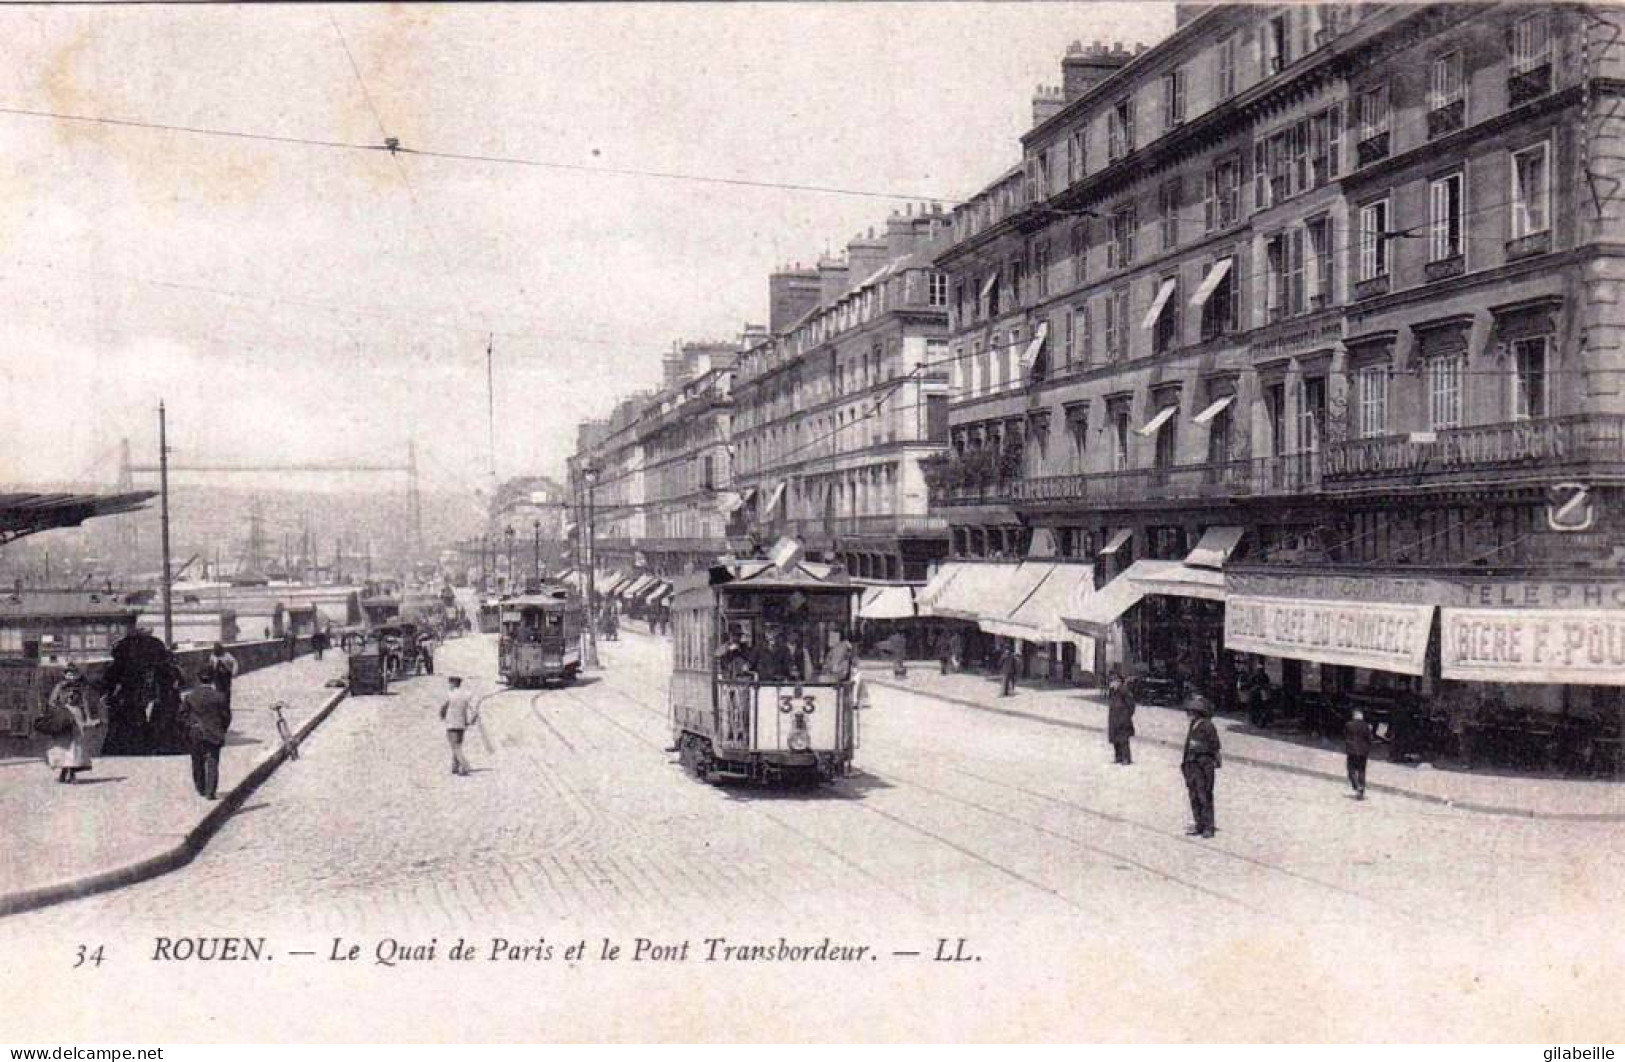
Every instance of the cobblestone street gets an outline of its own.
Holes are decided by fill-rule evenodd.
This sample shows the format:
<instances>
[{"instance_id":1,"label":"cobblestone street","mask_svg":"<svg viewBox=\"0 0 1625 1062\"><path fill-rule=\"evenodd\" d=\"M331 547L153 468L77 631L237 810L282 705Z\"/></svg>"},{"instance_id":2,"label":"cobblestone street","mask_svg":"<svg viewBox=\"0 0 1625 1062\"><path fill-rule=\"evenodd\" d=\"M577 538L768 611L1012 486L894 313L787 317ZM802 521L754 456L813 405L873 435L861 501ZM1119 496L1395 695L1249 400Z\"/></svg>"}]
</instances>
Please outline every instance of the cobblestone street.
<instances>
[{"instance_id":1,"label":"cobblestone street","mask_svg":"<svg viewBox=\"0 0 1625 1062\"><path fill-rule=\"evenodd\" d=\"M1160 1032L1243 1037L1300 1026L1305 1037L1555 1036L1569 1018L1563 989L1590 997L1625 959L1613 873L1622 852L1615 825L1530 822L1399 801L1352 802L1336 784L1240 765L1221 772L1218 840L1189 840L1175 752L1146 744L1132 768L1113 767L1104 740L896 690L876 690L854 777L815 793L704 785L684 775L665 750L664 643L635 632L602 647L606 667L571 688L506 692L494 684L494 639L472 636L446 645L438 670L466 674L480 697L488 744L471 731L472 778L454 778L436 714L443 678L413 678L386 696L349 699L188 867L148 883L0 922L7 954L29 953L45 984L161 977L175 981L175 1014L106 1015L106 1034L133 1038L158 1021L205 1021L225 999L239 1021L315 1036L417 1028L442 966L378 968L377 942L476 941L551 942L728 937L732 942L863 943L876 955L860 965L756 964L755 981L813 990L845 1034L881 1025L898 1035L1004 1035L1025 1023L1103 1038ZM452 1019L477 1036L483 1017L535 1023L536 1035L613 1034L610 1020L583 1010L607 983L593 964L524 965L524 981L497 981L485 960L459 971L479 1005ZM744 986L727 963L691 963L676 977L651 962L625 966L613 990L637 986L650 1008L639 1033L698 1034L680 1000L701 992L736 999ZM264 935L274 962L226 968L152 962L157 937ZM931 1008L939 988L968 978L995 991L985 1012L942 1014ZM383 980L401 989L359 1016L332 1005ZM109 962L97 971L70 969L76 945L106 943ZM251 1002L303 993L328 1001L295 1015ZM962 936L976 961L929 969L941 938L953 955ZM360 963L330 961L335 936L363 945ZM918 1015L877 1009L903 992L921 1000ZM1566 972L1530 989L1529 964ZM1208 985L1202 996L1172 999L1170 985ZM762 1015L739 1012L737 1031L761 1027Z\"/></svg>"}]
</instances>

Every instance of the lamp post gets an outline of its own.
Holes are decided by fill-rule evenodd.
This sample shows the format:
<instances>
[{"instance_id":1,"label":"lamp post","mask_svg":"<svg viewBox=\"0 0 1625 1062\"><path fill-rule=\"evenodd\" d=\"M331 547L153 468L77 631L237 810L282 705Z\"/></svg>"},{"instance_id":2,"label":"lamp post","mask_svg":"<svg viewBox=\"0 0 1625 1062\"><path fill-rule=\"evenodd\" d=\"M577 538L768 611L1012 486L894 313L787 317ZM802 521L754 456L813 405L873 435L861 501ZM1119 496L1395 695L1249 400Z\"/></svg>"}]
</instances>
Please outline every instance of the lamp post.
<instances>
[{"instance_id":1,"label":"lamp post","mask_svg":"<svg viewBox=\"0 0 1625 1062\"><path fill-rule=\"evenodd\" d=\"M516 532L511 525L504 530L504 537L506 545L506 568L509 594L513 592L514 580L513 548Z\"/></svg>"},{"instance_id":2,"label":"lamp post","mask_svg":"<svg viewBox=\"0 0 1625 1062\"><path fill-rule=\"evenodd\" d=\"M541 559L541 524L539 518L533 521L534 543L533 577L539 584L541 579L542 564Z\"/></svg>"},{"instance_id":3,"label":"lamp post","mask_svg":"<svg viewBox=\"0 0 1625 1062\"><path fill-rule=\"evenodd\" d=\"M588 615L587 636L583 665L595 669L599 667L596 639L596 629L598 614L595 579L596 561L596 549L594 519L595 488L598 475L597 466L589 464L583 469L583 477L586 487L586 517L585 524L587 549L586 562Z\"/></svg>"}]
</instances>

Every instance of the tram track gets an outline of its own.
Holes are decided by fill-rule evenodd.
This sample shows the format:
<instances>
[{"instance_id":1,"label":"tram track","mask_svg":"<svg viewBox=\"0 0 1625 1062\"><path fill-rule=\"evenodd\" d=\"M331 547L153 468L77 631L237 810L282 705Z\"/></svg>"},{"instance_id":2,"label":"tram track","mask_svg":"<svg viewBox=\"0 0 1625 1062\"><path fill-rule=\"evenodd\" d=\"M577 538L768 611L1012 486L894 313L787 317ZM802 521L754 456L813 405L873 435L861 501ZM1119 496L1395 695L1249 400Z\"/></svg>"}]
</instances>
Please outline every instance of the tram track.
<instances>
[{"instance_id":1,"label":"tram track","mask_svg":"<svg viewBox=\"0 0 1625 1062\"><path fill-rule=\"evenodd\" d=\"M984 786L991 786L1101 821L1154 836L1160 840L1329 894L1341 902L1356 901L1390 918L1398 917L1420 925L1439 926L1436 914L1425 921L1403 908L1367 894L1274 862L1210 843L1198 844L1181 834L1133 818L1104 811L1038 789L985 775L953 763L946 769ZM882 777L893 778L939 799L1050 838L1139 871L1158 880L1271 919L1298 924L1279 912L1165 869L1114 847L1101 845L1012 812L990 806L972 796L928 784L915 775L887 766ZM855 806L952 850L1076 907L1058 892L987 855L967 847L901 815L858 801ZM665 718L665 713L642 698L606 681L605 685L620 698L651 716ZM791 825L780 821L780 825L797 833Z\"/></svg>"}]
</instances>

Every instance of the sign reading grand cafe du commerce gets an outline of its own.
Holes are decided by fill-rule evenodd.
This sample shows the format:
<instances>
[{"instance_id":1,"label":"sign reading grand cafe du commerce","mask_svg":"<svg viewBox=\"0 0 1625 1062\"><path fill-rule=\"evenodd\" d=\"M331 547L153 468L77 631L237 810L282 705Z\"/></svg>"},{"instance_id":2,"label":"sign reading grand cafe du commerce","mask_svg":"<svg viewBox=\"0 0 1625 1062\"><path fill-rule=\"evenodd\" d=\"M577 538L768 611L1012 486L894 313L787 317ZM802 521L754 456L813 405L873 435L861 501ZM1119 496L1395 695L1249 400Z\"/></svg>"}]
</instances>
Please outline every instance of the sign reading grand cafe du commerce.
<instances>
[{"instance_id":1,"label":"sign reading grand cafe du commerce","mask_svg":"<svg viewBox=\"0 0 1625 1062\"><path fill-rule=\"evenodd\" d=\"M1412 675L1424 674L1435 607L1440 610L1440 661L1442 678L1463 681L1597 685L1625 685L1625 581L1452 580L1428 578L1279 574L1228 572L1224 646L1231 650Z\"/></svg>"}]
</instances>

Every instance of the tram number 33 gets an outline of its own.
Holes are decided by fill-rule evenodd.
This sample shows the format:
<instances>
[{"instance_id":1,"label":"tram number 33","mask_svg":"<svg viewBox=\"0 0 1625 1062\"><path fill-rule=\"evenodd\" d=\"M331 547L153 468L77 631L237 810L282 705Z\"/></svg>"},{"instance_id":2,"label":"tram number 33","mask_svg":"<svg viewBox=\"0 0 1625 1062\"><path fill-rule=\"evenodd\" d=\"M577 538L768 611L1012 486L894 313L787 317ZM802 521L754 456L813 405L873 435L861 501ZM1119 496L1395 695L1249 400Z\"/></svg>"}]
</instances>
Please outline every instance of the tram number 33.
<instances>
[{"instance_id":1,"label":"tram number 33","mask_svg":"<svg viewBox=\"0 0 1625 1062\"><path fill-rule=\"evenodd\" d=\"M99 967L104 960L104 945L96 945L93 950L89 945L81 944L77 946L76 959L72 968L76 969L88 964Z\"/></svg>"}]
</instances>

